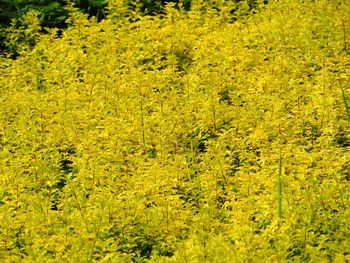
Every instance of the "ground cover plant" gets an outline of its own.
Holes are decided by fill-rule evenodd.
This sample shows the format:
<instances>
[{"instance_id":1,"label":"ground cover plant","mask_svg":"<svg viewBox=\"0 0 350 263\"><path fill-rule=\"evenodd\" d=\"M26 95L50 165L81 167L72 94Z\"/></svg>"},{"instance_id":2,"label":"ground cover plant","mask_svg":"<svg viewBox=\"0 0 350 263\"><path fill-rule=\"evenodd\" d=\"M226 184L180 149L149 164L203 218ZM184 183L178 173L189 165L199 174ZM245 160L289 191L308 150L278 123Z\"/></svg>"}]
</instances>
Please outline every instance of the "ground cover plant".
<instances>
[{"instance_id":1,"label":"ground cover plant","mask_svg":"<svg viewBox=\"0 0 350 263\"><path fill-rule=\"evenodd\" d=\"M109 1L110 5L108 5L108 1L102 0L21 0L15 1L11 0L2 0L0 3L0 55L6 54L14 58L18 57L23 45L29 45L30 48L36 44L36 31L32 32L33 26L31 18L34 12L39 19L37 23L41 24L40 33L45 33L49 27L58 29L58 35L70 25L69 18L71 14L78 11L86 14L91 18L97 19L99 21L105 18L110 12L114 13L113 1ZM192 2L191 0L127 0L125 1L119 1L119 7L123 7L125 12L118 14L123 18L136 19L140 16L152 15L151 16L166 14L166 5L171 2L175 8L186 12L190 10ZM235 13L240 10L241 4L245 5L246 13L257 11L260 7L258 0L252 0L248 1L242 0L225 1L225 6L230 6L231 19L236 19ZM220 12L222 5L220 2L205 0L201 5L201 11L205 13L207 9L214 9ZM269 1L265 0L261 3L266 3Z\"/></svg>"},{"instance_id":2,"label":"ground cover plant","mask_svg":"<svg viewBox=\"0 0 350 263\"><path fill-rule=\"evenodd\" d=\"M23 46L16 59L0 57L0 262L350 262L349 198L350 158L350 60L349 51L350 5L347 0L325 1L280 0L262 4L258 12L250 12L248 1L238 4L233 18L231 1L214 1L219 8L208 8L207 1L192 1L191 10L185 12L168 5L162 16L140 16L127 10L122 1L108 2L109 15L100 21L78 12L72 13L69 19L70 26L59 37L55 28L42 35L37 13L27 14L31 30L35 33L35 47Z\"/></svg>"},{"instance_id":3,"label":"ground cover plant","mask_svg":"<svg viewBox=\"0 0 350 263\"><path fill-rule=\"evenodd\" d=\"M53 27L63 29L67 27L67 23L65 23L69 16L70 12L78 10L96 18L96 19L100 20L104 18L105 12L106 2L102 0L74 0L70 1L52 0L2 0L0 3L0 54L9 53L14 57L18 56L22 44L28 44L35 45L36 36L31 33L31 25L28 21L27 17L29 12L35 12L42 26L51 28ZM43 27L41 33L45 32Z\"/></svg>"}]
</instances>

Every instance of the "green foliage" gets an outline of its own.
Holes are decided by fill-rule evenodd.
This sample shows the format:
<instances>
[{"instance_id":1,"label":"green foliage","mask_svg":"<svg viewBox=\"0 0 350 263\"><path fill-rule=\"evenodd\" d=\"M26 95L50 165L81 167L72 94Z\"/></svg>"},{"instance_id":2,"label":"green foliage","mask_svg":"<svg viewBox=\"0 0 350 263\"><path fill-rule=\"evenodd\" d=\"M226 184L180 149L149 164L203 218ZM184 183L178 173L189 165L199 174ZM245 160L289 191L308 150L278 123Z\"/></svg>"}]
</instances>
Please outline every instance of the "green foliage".
<instances>
[{"instance_id":1,"label":"green foliage","mask_svg":"<svg viewBox=\"0 0 350 263\"><path fill-rule=\"evenodd\" d=\"M260 12L244 16L247 9L242 5L234 23L229 5L218 12L196 1L187 13L168 5L163 16L139 16L132 14L123 1L109 3L109 13L106 19L99 21L79 12L73 12L68 21L70 26L58 37L54 28L46 34L41 34L40 15L36 12L28 13L23 20L26 26L19 31L10 28L7 35L13 44L18 37L35 42L14 48L21 50L16 60L0 56L0 260L6 262L229 262L317 262L348 262L350 253L349 165L350 125L346 111L350 59L347 49L350 8L348 1L306 1L285 0L271 2Z\"/></svg>"},{"instance_id":2,"label":"green foliage","mask_svg":"<svg viewBox=\"0 0 350 263\"><path fill-rule=\"evenodd\" d=\"M68 16L68 9L67 11L68 4L73 4L82 11L90 15L97 16L98 19L102 19L104 17L103 10L106 6L106 2L102 0L79 0L65 1L59 0L55 1L51 0L21 0L17 1L3 0L0 5L0 12L1 22L6 24L10 23L12 19L19 19L24 15L30 10L35 10L40 13L40 17L42 25L51 27L56 26L62 27L65 20Z\"/></svg>"}]
</instances>

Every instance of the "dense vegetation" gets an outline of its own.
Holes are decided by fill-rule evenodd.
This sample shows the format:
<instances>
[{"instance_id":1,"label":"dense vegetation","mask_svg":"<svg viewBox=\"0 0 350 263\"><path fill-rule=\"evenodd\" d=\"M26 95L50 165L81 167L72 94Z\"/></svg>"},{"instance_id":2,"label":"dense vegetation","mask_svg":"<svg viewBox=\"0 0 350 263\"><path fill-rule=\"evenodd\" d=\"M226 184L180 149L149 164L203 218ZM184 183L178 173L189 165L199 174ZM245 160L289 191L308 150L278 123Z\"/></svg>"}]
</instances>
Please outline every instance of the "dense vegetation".
<instances>
[{"instance_id":1,"label":"dense vegetation","mask_svg":"<svg viewBox=\"0 0 350 263\"><path fill-rule=\"evenodd\" d=\"M114 2L110 0L110 4L108 7L108 1L102 0L15 0L2 0L0 3L0 53L10 54L14 58L18 56L22 45L24 44L34 46L36 37L32 35L30 24L26 17L29 12L35 11L38 17L41 28L41 33L46 32L45 28L53 28L64 29L70 25L69 19L73 12L82 12L92 18L96 19L100 21L105 18L109 14ZM127 18L131 21L136 20L141 16L150 15L160 15L165 14L165 6L170 3L174 4L175 8L182 11L190 11L192 0L126 0L124 1L119 1L119 5L124 8L124 12L120 14L121 18ZM201 5L201 11L205 12L209 9L220 11L223 4L230 7L231 19L236 19L235 12L243 5L247 6L250 13L258 10L260 6L258 0L236 0L220 2L209 0L204 0ZM269 1L265 0L261 3L266 3Z\"/></svg>"},{"instance_id":2,"label":"dense vegetation","mask_svg":"<svg viewBox=\"0 0 350 263\"><path fill-rule=\"evenodd\" d=\"M279 0L267 4L257 1L259 12L252 12L247 0L241 2L232 13L232 1L215 1L216 8L209 8L205 1L192 1L190 9L185 12L171 4L166 5L162 15L139 16L121 1L109 1L105 19L99 20L81 12L70 12L67 22L70 26L59 34L56 28L43 30L38 11L25 14L27 40L16 46L17 59L5 55L0 59L0 262L327 262L348 262L350 258L349 186L350 174L350 56L349 51L350 3L344 0L328 1ZM8 37L15 44L18 32L13 28Z\"/></svg>"}]
</instances>

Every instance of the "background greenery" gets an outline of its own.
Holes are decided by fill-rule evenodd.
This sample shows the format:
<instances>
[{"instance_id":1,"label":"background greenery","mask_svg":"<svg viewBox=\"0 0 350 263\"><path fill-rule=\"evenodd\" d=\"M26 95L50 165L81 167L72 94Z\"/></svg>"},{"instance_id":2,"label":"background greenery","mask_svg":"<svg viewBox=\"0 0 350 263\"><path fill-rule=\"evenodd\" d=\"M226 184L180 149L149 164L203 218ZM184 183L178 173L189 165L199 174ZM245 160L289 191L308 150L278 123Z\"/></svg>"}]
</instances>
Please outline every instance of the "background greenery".
<instances>
[{"instance_id":1,"label":"background greenery","mask_svg":"<svg viewBox=\"0 0 350 263\"><path fill-rule=\"evenodd\" d=\"M23 18L24 28L11 27L7 36L11 43L18 43L18 36L24 37L16 47L17 57L0 57L0 262L233 262L346 262L350 260L349 191L350 178L349 51L350 5L348 1L318 1L280 0L264 5L260 2L259 12L251 12L247 2L241 3L232 18L233 2L216 1L217 8L208 8L206 1L193 1L188 12L167 5L163 15L143 16L133 11L121 1L109 1L107 17L100 21L81 12L72 11L66 21L69 27L59 32L54 27L43 32L39 12L29 12Z\"/></svg>"}]
</instances>

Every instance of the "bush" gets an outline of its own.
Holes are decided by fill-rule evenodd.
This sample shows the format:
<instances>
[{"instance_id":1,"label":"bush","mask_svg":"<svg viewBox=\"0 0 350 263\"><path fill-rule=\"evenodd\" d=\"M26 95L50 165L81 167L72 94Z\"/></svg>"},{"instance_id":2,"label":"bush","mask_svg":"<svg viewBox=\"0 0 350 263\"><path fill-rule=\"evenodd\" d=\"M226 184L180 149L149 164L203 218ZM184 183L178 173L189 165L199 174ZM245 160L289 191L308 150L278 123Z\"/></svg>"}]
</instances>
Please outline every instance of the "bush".
<instances>
[{"instance_id":1,"label":"bush","mask_svg":"<svg viewBox=\"0 0 350 263\"><path fill-rule=\"evenodd\" d=\"M217 12L194 5L187 13L171 8L162 16L140 16L132 21L117 19L117 14L125 11L124 6L116 4L108 17L99 22L80 12L72 13L69 26L59 38L53 29L49 34L37 34L34 48L22 48L18 59L0 58L0 259L5 262L191 262L241 262L348 262L350 253L349 132L349 73L350 57L346 49L349 45L350 1L328 1L274 0L260 12L237 18L236 23L229 23L230 8ZM29 13L26 17L29 34L40 32L39 13Z\"/></svg>"},{"instance_id":2,"label":"bush","mask_svg":"<svg viewBox=\"0 0 350 263\"><path fill-rule=\"evenodd\" d=\"M23 39L23 36L17 38L16 43L13 43L14 39L9 39L11 32L15 31L19 34L29 34L28 32L24 32L28 29L28 21L25 19L29 11L34 12L39 19L41 28L49 27L50 28L56 27L62 29L66 28L68 26L65 22L72 10L69 6L74 5L76 9L81 11L100 20L105 17L105 12L104 10L107 5L105 1L97 0L74 0L70 3L62 0L58 1L42 0L38 1L30 0L13 1L5 0L0 3L0 50L2 53L6 52L11 54L15 57L19 54L18 46L29 45L31 48L34 44L34 40L35 36L28 36L33 40L29 41ZM40 31L44 33L45 29Z\"/></svg>"},{"instance_id":3,"label":"bush","mask_svg":"<svg viewBox=\"0 0 350 263\"><path fill-rule=\"evenodd\" d=\"M14 31L20 35L29 33L24 33L28 28L27 22L25 17L29 11L35 11L39 19L42 33L45 33L44 28L54 28L65 29L68 25L66 21L70 14L78 10L100 21L108 15L108 0L72 0L68 2L61 0L54 1L50 0L42 0L38 1L30 0L13 1L5 0L0 3L0 49L1 53L10 53L13 57L17 57L19 52L19 46L27 46L32 48L35 42L34 40L35 36L28 36L31 40L24 40L23 36L19 36L14 44L14 38L10 39L9 34ZM125 1L122 5L131 12L134 12L134 16L154 15L165 14L166 12L165 8L168 3L173 3L177 9L182 9L185 11L190 11L192 0L139 0L137 1ZM248 6L246 12L255 11L259 9L258 0L252 0L248 1L242 0L227 1L222 4L217 3L216 1L206 0L201 4L203 13L208 9L213 9L219 12L223 6L233 6L230 10L233 19L240 11L242 4ZM113 0L109 5L113 7ZM74 6L73 10L71 6Z\"/></svg>"}]
</instances>

